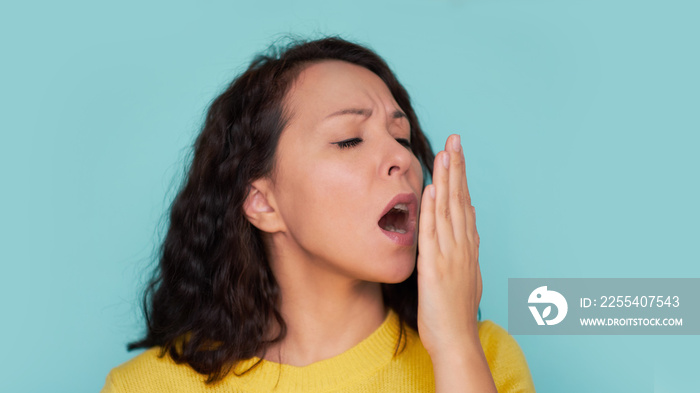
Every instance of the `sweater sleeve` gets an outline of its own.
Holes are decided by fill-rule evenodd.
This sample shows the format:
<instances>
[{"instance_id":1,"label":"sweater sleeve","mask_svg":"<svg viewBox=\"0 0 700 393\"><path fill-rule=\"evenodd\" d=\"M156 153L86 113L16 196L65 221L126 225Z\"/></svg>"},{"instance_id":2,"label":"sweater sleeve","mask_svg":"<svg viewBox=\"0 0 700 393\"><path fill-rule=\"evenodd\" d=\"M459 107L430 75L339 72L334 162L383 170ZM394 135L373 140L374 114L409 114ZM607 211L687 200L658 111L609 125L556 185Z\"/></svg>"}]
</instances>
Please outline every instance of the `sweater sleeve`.
<instances>
[{"instance_id":1,"label":"sweater sleeve","mask_svg":"<svg viewBox=\"0 0 700 393\"><path fill-rule=\"evenodd\" d=\"M520 347L514 338L504 328L489 320L481 322L479 332L479 336L490 370L499 393L535 393L534 384L524 355Z\"/></svg>"}]
</instances>

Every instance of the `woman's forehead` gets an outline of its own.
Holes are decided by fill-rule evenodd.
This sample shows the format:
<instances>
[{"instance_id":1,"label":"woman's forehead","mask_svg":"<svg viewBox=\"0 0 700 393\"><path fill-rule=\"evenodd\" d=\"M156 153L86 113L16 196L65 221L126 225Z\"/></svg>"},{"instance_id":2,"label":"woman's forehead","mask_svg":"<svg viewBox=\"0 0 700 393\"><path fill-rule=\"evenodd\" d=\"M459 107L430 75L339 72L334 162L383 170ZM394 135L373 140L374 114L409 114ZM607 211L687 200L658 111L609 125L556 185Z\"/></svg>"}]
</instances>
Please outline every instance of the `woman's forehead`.
<instances>
[{"instance_id":1,"label":"woman's forehead","mask_svg":"<svg viewBox=\"0 0 700 393\"><path fill-rule=\"evenodd\" d=\"M366 68L347 62L336 60L328 60L309 65L301 71L290 88L287 99L290 109L295 113L302 111L306 114L316 117L325 116L332 112L349 108L364 108L381 105L392 107L387 109L393 113L395 109L399 109L389 89L379 76Z\"/></svg>"}]
</instances>

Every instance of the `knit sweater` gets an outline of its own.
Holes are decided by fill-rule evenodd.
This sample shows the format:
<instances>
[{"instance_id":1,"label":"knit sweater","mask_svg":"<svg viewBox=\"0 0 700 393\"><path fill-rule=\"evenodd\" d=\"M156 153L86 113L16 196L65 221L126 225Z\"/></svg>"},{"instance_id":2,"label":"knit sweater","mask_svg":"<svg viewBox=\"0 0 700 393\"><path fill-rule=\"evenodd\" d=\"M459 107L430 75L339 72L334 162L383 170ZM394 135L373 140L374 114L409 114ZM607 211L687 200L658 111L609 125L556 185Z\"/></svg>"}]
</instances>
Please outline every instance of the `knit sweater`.
<instances>
[{"instance_id":1,"label":"knit sweater","mask_svg":"<svg viewBox=\"0 0 700 393\"><path fill-rule=\"evenodd\" d=\"M369 336L354 347L339 355L302 367L280 364L265 360L241 376L230 374L218 383L208 385L204 383L206 377L196 372L186 364L176 364L169 356L159 357L160 348L151 348L111 371L107 377L102 393L163 393L186 392L190 393L207 392L213 393L308 392L435 392L435 387L432 363L416 332L407 326L405 348L394 356L399 336L399 318L394 311L390 310L384 322ZM534 385L524 356L516 341L499 325L487 320L479 323L479 338L499 393L534 392ZM260 359L256 357L240 362L235 369L238 374L248 369Z\"/></svg>"}]
</instances>

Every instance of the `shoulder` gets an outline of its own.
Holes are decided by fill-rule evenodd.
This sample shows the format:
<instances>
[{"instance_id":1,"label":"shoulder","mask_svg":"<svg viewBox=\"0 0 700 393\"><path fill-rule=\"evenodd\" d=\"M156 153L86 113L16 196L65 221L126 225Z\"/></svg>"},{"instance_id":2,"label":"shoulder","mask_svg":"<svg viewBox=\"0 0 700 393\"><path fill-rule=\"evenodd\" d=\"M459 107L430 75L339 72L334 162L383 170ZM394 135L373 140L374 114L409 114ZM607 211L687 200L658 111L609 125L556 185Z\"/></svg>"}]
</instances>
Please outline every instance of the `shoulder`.
<instances>
[{"instance_id":1,"label":"shoulder","mask_svg":"<svg viewBox=\"0 0 700 393\"><path fill-rule=\"evenodd\" d=\"M516 340L502 327L490 320L479 321L479 338L491 372L499 392L535 392L533 381L524 355Z\"/></svg>"},{"instance_id":2,"label":"shoulder","mask_svg":"<svg viewBox=\"0 0 700 393\"><path fill-rule=\"evenodd\" d=\"M161 356L161 348L151 348L138 355L121 365L111 370L107 377L101 393L142 392L192 392L203 391L205 377L199 374L186 364L176 364L169 355Z\"/></svg>"},{"instance_id":3,"label":"shoulder","mask_svg":"<svg viewBox=\"0 0 700 393\"><path fill-rule=\"evenodd\" d=\"M479 338L486 354L492 353L490 354L512 355L517 353L522 354L519 346L513 337L503 328L501 326L490 320L478 321L479 333Z\"/></svg>"}]
</instances>

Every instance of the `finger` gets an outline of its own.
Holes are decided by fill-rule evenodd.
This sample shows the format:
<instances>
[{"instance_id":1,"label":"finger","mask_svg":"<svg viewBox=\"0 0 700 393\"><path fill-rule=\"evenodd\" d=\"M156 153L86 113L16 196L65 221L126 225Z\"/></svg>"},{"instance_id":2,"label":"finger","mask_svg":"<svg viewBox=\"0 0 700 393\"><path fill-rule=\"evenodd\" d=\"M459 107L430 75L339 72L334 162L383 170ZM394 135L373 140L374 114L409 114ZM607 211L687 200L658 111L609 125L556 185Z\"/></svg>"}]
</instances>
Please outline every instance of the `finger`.
<instances>
[{"instance_id":1,"label":"finger","mask_svg":"<svg viewBox=\"0 0 700 393\"><path fill-rule=\"evenodd\" d=\"M468 239L473 243L478 243L478 235L476 232L475 211L472 202L468 186L468 183L466 175L466 161L463 154L461 156L463 164L463 170L464 172L461 178L462 182L461 183L462 191L465 197L465 203L464 201L466 207L465 211L466 217L466 234Z\"/></svg>"},{"instance_id":2,"label":"finger","mask_svg":"<svg viewBox=\"0 0 700 393\"><path fill-rule=\"evenodd\" d=\"M447 139L445 149L450 151L449 190L449 203L453 230L456 241L464 241L468 239L467 232L468 210L472 210L468 206L466 192L466 176L463 155L459 135L452 135Z\"/></svg>"},{"instance_id":3,"label":"finger","mask_svg":"<svg viewBox=\"0 0 700 393\"><path fill-rule=\"evenodd\" d=\"M467 181L467 175L466 162L463 149L460 150L459 157L461 160L461 165L459 179L459 185L461 192L460 194L464 196L464 205L465 227L466 237L473 243L479 243L479 236L476 232L476 216L474 212L474 206L472 206L472 199L469 193L469 185ZM460 148L462 147L455 144L453 148Z\"/></svg>"},{"instance_id":4,"label":"finger","mask_svg":"<svg viewBox=\"0 0 700 393\"><path fill-rule=\"evenodd\" d=\"M483 288L481 272L479 264L477 262L477 281L476 285L477 305L477 310L479 305L482 296L482 292Z\"/></svg>"},{"instance_id":5,"label":"finger","mask_svg":"<svg viewBox=\"0 0 700 393\"><path fill-rule=\"evenodd\" d=\"M425 255L434 255L436 248L435 208L435 200L434 196L435 186L431 184L425 187L421 200L418 235L418 249L420 254Z\"/></svg>"},{"instance_id":6,"label":"finger","mask_svg":"<svg viewBox=\"0 0 700 393\"><path fill-rule=\"evenodd\" d=\"M468 218L467 224L470 238L477 247L477 255L478 253L478 248L480 244L480 239L477 228L476 224L475 211L475 206L469 206L469 211L472 213L467 215L467 220Z\"/></svg>"},{"instance_id":7,"label":"finger","mask_svg":"<svg viewBox=\"0 0 700 393\"><path fill-rule=\"evenodd\" d=\"M438 243L443 254L448 253L454 243L454 237L451 219L451 214L449 202L449 168L450 154L446 151L442 151L437 154L434 167L433 183L436 188L435 213L436 229Z\"/></svg>"},{"instance_id":8,"label":"finger","mask_svg":"<svg viewBox=\"0 0 700 393\"><path fill-rule=\"evenodd\" d=\"M463 176L462 189L465 197L465 201L467 206L471 206L472 203L470 194L468 186L468 183L466 175L466 161L464 156L463 151L459 153L461 153L461 157L463 165L463 171L464 171L462 175Z\"/></svg>"},{"instance_id":9,"label":"finger","mask_svg":"<svg viewBox=\"0 0 700 393\"><path fill-rule=\"evenodd\" d=\"M479 257L479 239L478 234L475 230L476 236L476 248L474 251L474 262L476 265L476 287L477 301L480 302L482 295L483 288L482 277L480 266ZM473 206L471 211L474 211Z\"/></svg>"}]
</instances>

